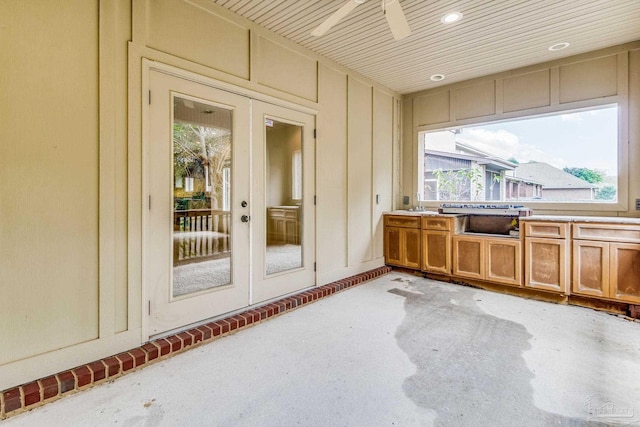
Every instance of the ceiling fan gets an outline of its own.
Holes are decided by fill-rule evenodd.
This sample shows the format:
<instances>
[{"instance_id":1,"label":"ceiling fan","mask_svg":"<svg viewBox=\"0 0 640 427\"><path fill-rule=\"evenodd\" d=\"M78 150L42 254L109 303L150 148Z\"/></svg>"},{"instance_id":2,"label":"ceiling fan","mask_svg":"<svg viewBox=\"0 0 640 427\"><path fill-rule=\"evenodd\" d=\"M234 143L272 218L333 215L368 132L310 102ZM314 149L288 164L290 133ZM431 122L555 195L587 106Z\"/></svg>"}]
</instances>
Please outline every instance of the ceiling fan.
<instances>
[{"instance_id":1,"label":"ceiling fan","mask_svg":"<svg viewBox=\"0 0 640 427\"><path fill-rule=\"evenodd\" d=\"M383 12L395 40L400 40L405 38L411 34L411 30L407 22L399 0L381 0L381 4ZM322 36L360 4L368 0L348 0L345 4L322 23L310 34L314 36Z\"/></svg>"}]
</instances>

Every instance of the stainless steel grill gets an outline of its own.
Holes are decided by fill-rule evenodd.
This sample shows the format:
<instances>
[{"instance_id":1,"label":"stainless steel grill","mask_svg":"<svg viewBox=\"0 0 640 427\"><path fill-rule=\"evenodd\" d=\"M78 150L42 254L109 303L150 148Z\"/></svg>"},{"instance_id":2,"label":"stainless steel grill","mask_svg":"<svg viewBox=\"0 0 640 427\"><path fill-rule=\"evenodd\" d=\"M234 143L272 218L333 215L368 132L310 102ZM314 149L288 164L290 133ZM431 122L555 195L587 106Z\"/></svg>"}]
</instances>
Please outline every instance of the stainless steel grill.
<instances>
[{"instance_id":1,"label":"stainless steel grill","mask_svg":"<svg viewBox=\"0 0 640 427\"><path fill-rule=\"evenodd\" d=\"M479 215L514 216L522 217L532 215L532 210L521 205L501 204L465 204L445 203L440 206L438 212L442 214L462 214Z\"/></svg>"}]
</instances>

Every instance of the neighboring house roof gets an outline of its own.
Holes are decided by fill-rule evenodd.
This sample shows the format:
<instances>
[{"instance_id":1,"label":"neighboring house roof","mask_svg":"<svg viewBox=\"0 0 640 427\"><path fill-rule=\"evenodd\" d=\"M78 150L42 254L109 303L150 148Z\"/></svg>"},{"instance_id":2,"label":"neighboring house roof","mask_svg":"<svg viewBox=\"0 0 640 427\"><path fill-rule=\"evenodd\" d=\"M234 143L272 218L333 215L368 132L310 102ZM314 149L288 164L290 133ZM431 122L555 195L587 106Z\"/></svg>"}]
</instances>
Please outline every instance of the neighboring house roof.
<instances>
[{"instance_id":1,"label":"neighboring house roof","mask_svg":"<svg viewBox=\"0 0 640 427\"><path fill-rule=\"evenodd\" d=\"M461 142L456 139L455 142L456 149L460 152L473 155L477 155L483 157L487 157L491 156L490 154L470 145L466 143Z\"/></svg>"},{"instance_id":2,"label":"neighboring house roof","mask_svg":"<svg viewBox=\"0 0 640 427\"><path fill-rule=\"evenodd\" d=\"M469 160L477 163L481 165L486 165L489 169L498 170L512 170L517 166L509 161L495 157L492 157L488 155L484 156L472 155L460 153L456 153L430 150L425 150L425 156L437 156L455 159Z\"/></svg>"},{"instance_id":3,"label":"neighboring house roof","mask_svg":"<svg viewBox=\"0 0 640 427\"><path fill-rule=\"evenodd\" d=\"M472 146L456 140L455 143L456 149L460 152L464 154L468 154L480 157L480 158L491 159L494 165L501 166L503 170L512 170L515 168L515 164L509 161L499 157L490 154Z\"/></svg>"},{"instance_id":4,"label":"neighboring house roof","mask_svg":"<svg viewBox=\"0 0 640 427\"><path fill-rule=\"evenodd\" d=\"M544 162L531 162L518 165L515 171L515 176L522 179L533 180L542 184L544 189L591 189L596 188L596 186L575 176Z\"/></svg>"},{"instance_id":5,"label":"neighboring house roof","mask_svg":"<svg viewBox=\"0 0 640 427\"><path fill-rule=\"evenodd\" d=\"M510 181L523 182L521 183L536 185L542 185L542 183L537 181L520 177L515 176L505 175L504 178L505 180Z\"/></svg>"}]
</instances>

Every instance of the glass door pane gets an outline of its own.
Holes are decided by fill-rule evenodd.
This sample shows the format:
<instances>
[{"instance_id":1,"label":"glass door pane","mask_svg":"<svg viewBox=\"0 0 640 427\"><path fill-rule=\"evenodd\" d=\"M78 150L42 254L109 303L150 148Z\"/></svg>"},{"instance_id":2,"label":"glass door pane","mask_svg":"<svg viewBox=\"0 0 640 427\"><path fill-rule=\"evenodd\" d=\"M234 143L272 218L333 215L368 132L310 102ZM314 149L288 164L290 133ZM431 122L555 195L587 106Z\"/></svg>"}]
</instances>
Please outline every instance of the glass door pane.
<instances>
[{"instance_id":1,"label":"glass door pane","mask_svg":"<svg viewBox=\"0 0 640 427\"><path fill-rule=\"evenodd\" d=\"M231 283L231 213L232 118L231 110L180 97L173 96L173 183L173 280L172 295L176 297L203 291Z\"/></svg>"},{"instance_id":2,"label":"glass door pane","mask_svg":"<svg viewBox=\"0 0 640 427\"><path fill-rule=\"evenodd\" d=\"M266 234L265 262L266 274L269 275L303 267L302 243L303 217L303 174L302 127L268 118L265 120L266 140L266 158L265 177L266 199L266 217L267 221Z\"/></svg>"}]
</instances>

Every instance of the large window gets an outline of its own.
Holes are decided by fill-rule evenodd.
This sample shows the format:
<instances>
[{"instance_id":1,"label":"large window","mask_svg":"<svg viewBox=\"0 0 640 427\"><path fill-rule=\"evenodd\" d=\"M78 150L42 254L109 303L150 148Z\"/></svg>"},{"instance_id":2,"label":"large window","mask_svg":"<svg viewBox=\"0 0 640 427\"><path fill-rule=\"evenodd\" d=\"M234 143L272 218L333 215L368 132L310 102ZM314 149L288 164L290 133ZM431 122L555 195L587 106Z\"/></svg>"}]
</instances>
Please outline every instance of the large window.
<instances>
[{"instance_id":1,"label":"large window","mask_svg":"<svg viewBox=\"0 0 640 427\"><path fill-rule=\"evenodd\" d=\"M454 201L494 201L513 202L536 201L567 202L616 202L618 189L618 110L616 105L597 109L452 129L419 133L421 147L419 187L423 200Z\"/></svg>"}]
</instances>

